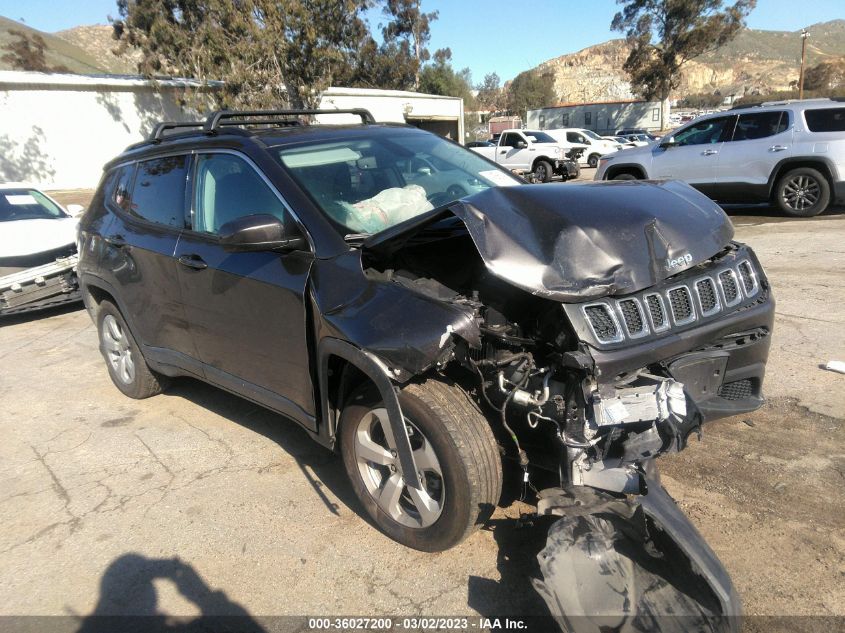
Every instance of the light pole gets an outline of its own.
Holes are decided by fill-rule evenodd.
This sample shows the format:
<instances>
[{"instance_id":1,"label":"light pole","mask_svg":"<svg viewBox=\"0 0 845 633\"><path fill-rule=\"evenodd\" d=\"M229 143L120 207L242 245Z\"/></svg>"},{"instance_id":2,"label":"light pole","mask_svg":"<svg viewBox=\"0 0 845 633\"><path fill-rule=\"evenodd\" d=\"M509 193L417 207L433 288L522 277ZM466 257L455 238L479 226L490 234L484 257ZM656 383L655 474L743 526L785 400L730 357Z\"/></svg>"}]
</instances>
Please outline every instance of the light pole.
<instances>
[{"instance_id":1,"label":"light pole","mask_svg":"<svg viewBox=\"0 0 845 633\"><path fill-rule=\"evenodd\" d=\"M799 79L799 100L803 99L804 74L806 55L806 41L810 34L807 30L802 28L801 32L802 44L801 65Z\"/></svg>"}]
</instances>

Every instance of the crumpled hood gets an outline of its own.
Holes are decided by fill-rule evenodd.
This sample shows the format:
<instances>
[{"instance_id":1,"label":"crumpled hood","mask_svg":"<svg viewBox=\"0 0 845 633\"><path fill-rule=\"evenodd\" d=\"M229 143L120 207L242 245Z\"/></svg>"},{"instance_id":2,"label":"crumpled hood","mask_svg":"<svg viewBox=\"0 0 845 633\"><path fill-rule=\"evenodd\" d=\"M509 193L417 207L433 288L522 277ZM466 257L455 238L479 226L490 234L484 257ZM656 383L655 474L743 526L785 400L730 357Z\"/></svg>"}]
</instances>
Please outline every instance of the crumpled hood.
<instances>
[{"instance_id":1,"label":"crumpled hood","mask_svg":"<svg viewBox=\"0 0 845 633\"><path fill-rule=\"evenodd\" d=\"M719 206L686 184L678 181L613 181L597 183L536 185L492 188L459 201L450 206L396 226L366 243L365 248L394 250L412 235L418 235L428 227L450 213L462 220L488 269L502 279L533 294L564 302L579 302L606 295L623 295L642 290L716 255L733 237L733 225Z\"/></svg>"},{"instance_id":2,"label":"crumpled hood","mask_svg":"<svg viewBox=\"0 0 845 633\"><path fill-rule=\"evenodd\" d=\"M68 217L67 218L14 220L0 223L0 258L26 256L56 249L66 245L75 243L78 218Z\"/></svg>"}]
</instances>

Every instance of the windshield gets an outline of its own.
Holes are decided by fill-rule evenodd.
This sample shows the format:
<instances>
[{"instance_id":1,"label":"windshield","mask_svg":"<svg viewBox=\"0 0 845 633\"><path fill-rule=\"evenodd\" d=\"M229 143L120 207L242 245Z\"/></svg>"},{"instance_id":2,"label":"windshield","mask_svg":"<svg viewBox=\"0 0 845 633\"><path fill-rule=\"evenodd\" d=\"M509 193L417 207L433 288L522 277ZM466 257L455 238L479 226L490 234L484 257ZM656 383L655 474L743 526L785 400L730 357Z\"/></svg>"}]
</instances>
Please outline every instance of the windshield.
<instances>
[{"instance_id":1,"label":"windshield","mask_svg":"<svg viewBox=\"0 0 845 633\"><path fill-rule=\"evenodd\" d=\"M436 135L404 130L390 130L386 133L278 149L278 157L294 178L343 234L374 234L435 208L492 187L518 185L521 181L472 152Z\"/></svg>"},{"instance_id":2,"label":"windshield","mask_svg":"<svg viewBox=\"0 0 845 633\"><path fill-rule=\"evenodd\" d=\"M603 140L599 135L594 132L593 131L584 129L583 131L582 129L583 134L594 140Z\"/></svg>"},{"instance_id":3,"label":"windshield","mask_svg":"<svg viewBox=\"0 0 845 633\"><path fill-rule=\"evenodd\" d=\"M557 141L552 137L550 135L540 131L524 130L522 131L526 136L530 140L537 143L556 143Z\"/></svg>"},{"instance_id":4,"label":"windshield","mask_svg":"<svg viewBox=\"0 0 845 633\"><path fill-rule=\"evenodd\" d=\"M68 217L61 208L40 192L33 189L22 188L18 189L6 189L0 190L0 222L33 219L55 219Z\"/></svg>"}]
</instances>

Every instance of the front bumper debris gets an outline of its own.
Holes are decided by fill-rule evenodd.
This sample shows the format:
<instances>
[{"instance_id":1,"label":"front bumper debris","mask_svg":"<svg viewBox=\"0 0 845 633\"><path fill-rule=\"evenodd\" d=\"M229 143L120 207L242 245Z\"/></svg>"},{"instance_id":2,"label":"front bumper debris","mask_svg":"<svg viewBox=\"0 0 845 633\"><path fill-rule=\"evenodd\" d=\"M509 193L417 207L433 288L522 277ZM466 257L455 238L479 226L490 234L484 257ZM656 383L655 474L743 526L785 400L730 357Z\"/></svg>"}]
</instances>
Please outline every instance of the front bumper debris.
<instances>
[{"instance_id":1,"label":"front bumper debris","mask_svg":"<svg viewBox=\"0 0 845 633\"><path fill-rule=\"evenodd\" d=\"M74 254L66 257L60 257L53 262L0 277L0 314L8 314L46 307L54 304L77 300L80 296L76 270L78 255Z\"/></svg>"}]
</instances>

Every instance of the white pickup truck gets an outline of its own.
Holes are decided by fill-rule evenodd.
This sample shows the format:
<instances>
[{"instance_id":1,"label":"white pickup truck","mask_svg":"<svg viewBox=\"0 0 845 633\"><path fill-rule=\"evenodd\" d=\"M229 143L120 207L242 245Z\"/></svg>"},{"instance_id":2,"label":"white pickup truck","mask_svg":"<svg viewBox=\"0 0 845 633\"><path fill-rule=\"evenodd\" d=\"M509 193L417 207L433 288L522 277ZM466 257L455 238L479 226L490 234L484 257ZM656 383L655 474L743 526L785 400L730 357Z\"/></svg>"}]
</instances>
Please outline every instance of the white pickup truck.
<instances>
[{"instance_id":1,"label":"white pickup truck","mask_svg":"<svg viewBox=\"0 0 845 633\"><path fill-rule=\"evenodd\" d=\"M586 146L560 143L544 132L535 130L509 129L502 132L496 146L471 147L470 149L506 168L519 173L532 173L536 179L542 182L548 182L557 174L564 180L576 178L581 173L577 157Z\"/></svg>"}]
</instances>

